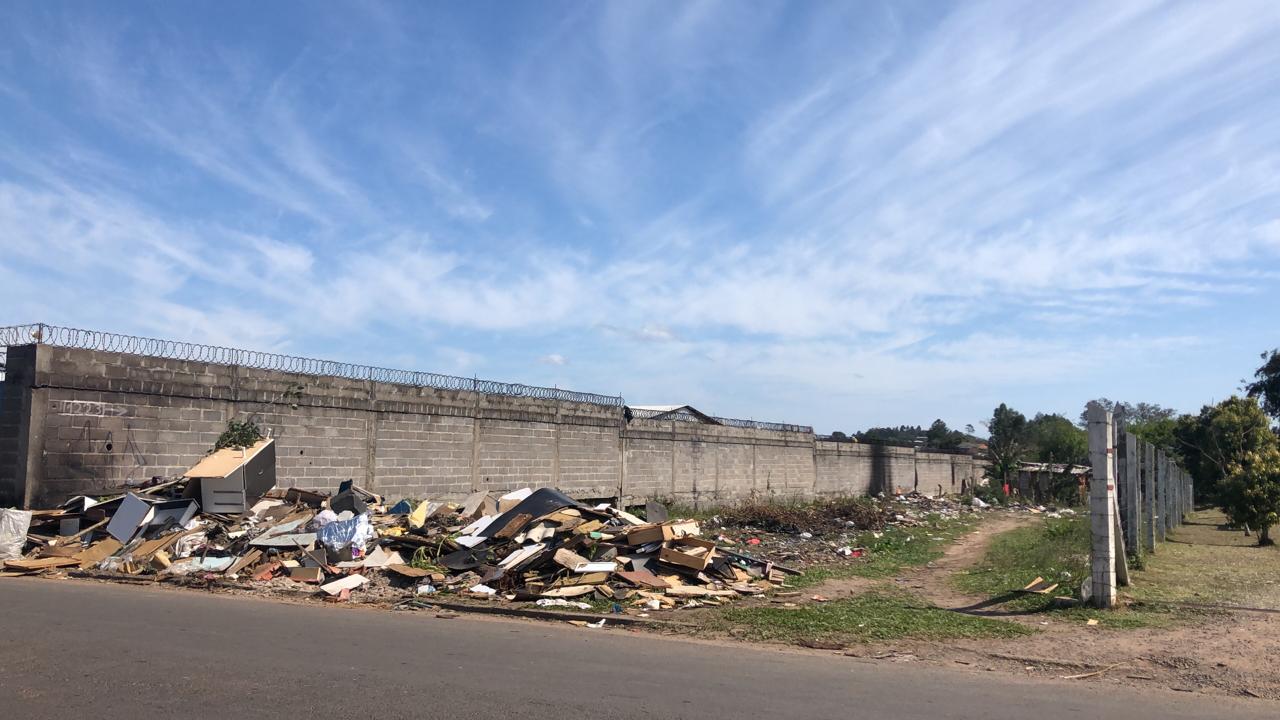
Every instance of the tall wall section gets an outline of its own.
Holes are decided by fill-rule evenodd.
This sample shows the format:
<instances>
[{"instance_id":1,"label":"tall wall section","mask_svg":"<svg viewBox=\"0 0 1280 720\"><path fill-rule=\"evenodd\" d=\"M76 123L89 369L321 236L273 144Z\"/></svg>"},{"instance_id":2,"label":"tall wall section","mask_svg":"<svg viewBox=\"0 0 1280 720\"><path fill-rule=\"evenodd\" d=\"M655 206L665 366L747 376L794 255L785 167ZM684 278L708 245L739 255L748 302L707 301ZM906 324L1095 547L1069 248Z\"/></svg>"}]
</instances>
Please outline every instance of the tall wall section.
<instances>
[{"instance_id":1,"label":"tall wall section","mask_svg":"<svg viewBox=\"0 0 1280 720\"><path fill-rule=\"evenodd\" d=\"M815 445L816 476L814 494L821 495L900 493L917 492L931 496L964 493L982 480L984 465L968 455L918 451L913 448L818 441Z\"/></svg>"},{"instance_id":2,"label":"tall wall section","mask_svg":"<svg viewBox=\"0 0 1280 720\"><path fill-rule=\"evenodd\" d=\"M669 498L705 507L751 496L792 498L916 490L931 494L965 490L980 472L969 457L918 453L911 449L816 441L812 433L753 429L678 421L624 420L622 407L440 389L46 345L9 347L8 371L0 397L0 505L50 506L78 493L102 493L120 484L182 474L211 448L229 420L253 419L276 439L280 485L331 490L348 478L390 497L458 498L478 489L501 491L527 486L555 486L578 498Z\"/></svg>"},{"instance_id":3,"label":"tall wall section","mask_svg":"<svg viewBox=\"0 0 1280 720\"><path fill-rule=\"evenodd\" d=\"M813 495L815 466L814 442L812 433L774 431L675 421L632 420L621 433L625 471L624 493L631 498L664 497L695 506L720 504L752 496L809 497Z\"/></svg>"},{"instance_id":4,"label":"tall wall section","mask_svg":"<svg viewBox=\"0 0 1280 720\"><path fill-rule=\"evenodd\" d=\"M527 485L554 485L581 497L615 497L621 480L618 430L622 410L616 407L420 387L41 345L11 348L2 423L10 410L33 427L27 433L40 461L25 469L2 453L17 453L22 432L0 424L0 485L35 506L129 482L181 474L208 451L231 419L253 419L277 440L278 480L284 486L331 489L347 478L391 496L459 497L479 488L505 490ZM24 405L8 400L25 394L31 399Z\"/></svg>"}]
</instances>

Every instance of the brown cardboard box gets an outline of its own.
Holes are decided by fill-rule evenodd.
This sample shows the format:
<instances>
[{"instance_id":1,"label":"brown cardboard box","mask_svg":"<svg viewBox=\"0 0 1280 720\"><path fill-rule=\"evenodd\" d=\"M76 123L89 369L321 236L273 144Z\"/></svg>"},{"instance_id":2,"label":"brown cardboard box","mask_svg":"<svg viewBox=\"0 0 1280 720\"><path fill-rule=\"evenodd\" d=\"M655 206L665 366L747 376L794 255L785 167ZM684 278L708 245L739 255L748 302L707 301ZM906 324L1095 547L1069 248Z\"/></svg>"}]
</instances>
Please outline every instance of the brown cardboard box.
<instances>
[{"instance_id":1,"label":"brown cardboard box","mask_svg":"<svg viewBox=\"0 0 1280 720\"><path fill-rule=\"evenodd\" d=\"M642 545L654 542L664 542L690 536L695 536L700 532L696 521L678 521L654 525L637 526L628 530L626 536L627 544L633 546Z\"/></svg>"},{"instance_id":2,"label":"brown cardboard box","mask_svg":"<svg viewBox=\"0 0 1280 720\"><path fill-rule=\"evenodd\" d=\"M700 571L707 567L715 553L715 543L691 537L672 539L659 551L659 561Z\"/></svg>"},{"instance_id":3,"label":"brown cardboard box","mask_svg":"<svg viewBox=\"0 0 1280 720\"><path fill-rule=\"evenodd\" d=\"M643 545L654 542L663 542L672 538L668 536L668 530L665 526L659 525L647 525L645 526L640 526L629 529L626 534L626 541L628 545L634 546Z\"/></svg>"}]
</instances>

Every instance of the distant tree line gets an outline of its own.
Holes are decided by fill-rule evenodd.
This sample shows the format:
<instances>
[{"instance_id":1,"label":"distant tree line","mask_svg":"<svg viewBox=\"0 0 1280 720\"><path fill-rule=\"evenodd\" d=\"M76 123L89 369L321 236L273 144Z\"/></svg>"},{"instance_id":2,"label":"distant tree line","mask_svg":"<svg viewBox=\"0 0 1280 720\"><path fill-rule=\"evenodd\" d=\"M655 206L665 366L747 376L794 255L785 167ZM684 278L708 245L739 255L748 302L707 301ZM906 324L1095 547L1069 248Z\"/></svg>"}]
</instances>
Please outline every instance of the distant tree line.
<instances>
[{"instance_id":1,"label":"distant tree line","mask_svg":"<svg viewBox=\"0 0 1280 720\"><path fill-rule=\"evenodd\" d=\"M981 439L972 435L973 427L966 428L970 434L949 428L943 420L937 419L927 429L921 426L909 425L902 425L894 427L873 427L861 432L849 434L838 431L831 434L830 438L835 441L946 450L960 450L967 443L973 445L981 443Z\"/></svg>"},{"instance_id":2,"label":"distant tree line","mask_svg":"<svg viewBox=\"0 0 1280 720\"><path fill-rule=\"evenodd\" d=\"M1243 383L1243 395L1233 396L1216 404L1203 406L1197 414L1182 414L1161 405L1141 402L1134 404L1102 398L1097 400L1123 428L1164 451L1192 475L1197 501L1217 504L1236 526L1257 531L1260 544L1272 544L1270 529L1280 521L1280 436L1275 425L1280 422L1280 349L1262 353L1263 362L1251 380ZM1061 416L1037 414L1030 422L1022 414L1001 403L986 424L991 435L988 441L989 478L998 483L1010 482L1022 461L1088 463L1088 446L1084 411L1077 426Z\"/></svg>"},{"instance_id":3,"label":"distant tree line","mask_svg":"<svg viewBox=\"0 0 1280 720\"><path fill-rule=\"evenodd\" d=\"M1203 408L1196 414L1179 414L1176 410L1147 402L1130 403L1103 398L1097 400L1125 430L1163 450L1193 476L1196 501L1219 505L1236 526L1257 531L1260 544L1272 544L1271 528L1280 522L1280 378L1280 348L1263 353L1253 379L1242 382L1242 394ZM951 429L939 418L927 429L920 426L874 427L860 433L832 433L832 440L950 450L984 445L990 483L987 493L1003 494L1005 486L1014 482L1022 462L1080 465L1089 464L1085 412L1076 423L1059 414L1038 413L1031 418L1003 403L994 409L990 420L984 422L989 436L983 441L969 425L964 432ZM1075 480L1064 473L1050 493L1063 499L1074 490Z\"/></svg>"}]
</instances>

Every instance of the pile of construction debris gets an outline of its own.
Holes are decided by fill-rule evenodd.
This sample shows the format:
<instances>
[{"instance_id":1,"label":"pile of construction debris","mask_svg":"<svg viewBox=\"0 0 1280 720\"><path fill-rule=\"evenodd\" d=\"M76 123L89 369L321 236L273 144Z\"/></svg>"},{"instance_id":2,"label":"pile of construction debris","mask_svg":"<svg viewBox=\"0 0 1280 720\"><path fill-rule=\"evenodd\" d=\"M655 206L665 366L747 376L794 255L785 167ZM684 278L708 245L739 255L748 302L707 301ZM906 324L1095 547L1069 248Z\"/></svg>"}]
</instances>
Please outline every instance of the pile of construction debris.
<instances>
[{"instance_id":1,"label":"pile of construction debris","mask_svg":"<svg viewBox=\"0 0 1280 720\"><path fill-rule=\"evenodd\" d=\"M54 510L5 511L7 520L25 515L28 523L19 536L27 551L4 561L5 575L64 572L106 578L144 577L207 585L312 587L315 594L344 601L372 581L409 597L445 593L586 608L605 602L617 612L625 605L642 612L696 602L717 604L739 596L765 593L795 571L702 538L697 521L650 522L608 504L586 505L550 488L523 489L495 497L479 491L461 503L401 501L388 508L382 498L347 481L333 494L274 487L274 449L269 438L249 447L217 450L179 479L158 481L111 498L79 497Z\"/></svg>"}]
</instances>

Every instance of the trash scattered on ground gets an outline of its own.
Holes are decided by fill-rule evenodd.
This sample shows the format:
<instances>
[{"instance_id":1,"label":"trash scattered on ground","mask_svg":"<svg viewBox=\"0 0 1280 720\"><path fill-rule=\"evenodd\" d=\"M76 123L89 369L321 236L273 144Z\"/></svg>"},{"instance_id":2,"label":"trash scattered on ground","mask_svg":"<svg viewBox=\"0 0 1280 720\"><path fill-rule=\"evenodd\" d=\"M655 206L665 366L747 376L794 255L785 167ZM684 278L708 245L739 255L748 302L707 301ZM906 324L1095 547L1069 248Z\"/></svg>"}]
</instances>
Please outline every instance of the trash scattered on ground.
<instances>
[{"instance_id":1,"label":"trash scattered on ground","mask_svg":"<svg viewBox=\"0 0 1280 720\"><path fill-rule=\"evenodd\" d=\"M526 603L542 608L647 616L654 612L712 606L767 594L794 608L798 601L827 602L827 597L784 592L788 578L818 564L860 561L869 554L858 538L894 527L924 527L937 518L976 512L967 502L918 495L872 498L835 498L806 505L748 502L700 520L677 517L657 501L635 510L577 500L553 488L525 488L501 494L479 491L458 502L396 498L393 504L347 480L334 493L275 487L275 448L270 438L246 448L225 448L211 453L181 478L159 478L101 498L78 497L56 509L0 512L0 552L5 574L67 574L113 579L142 577L192 586L269 594L311 595L332 602L432 603L441 595L463 604Z\"/></svg>"},{"instance_id":2,"label":"trash scattered on ground","mask_svg":"<svg viewBox=\"0 0 1280 720\"><path fill-rule=\"evenodd\" d=\"M545 608L605 609L610 613L683 607L692 602L714 603L770 591L797 571L702 538L698 522L676 518L653 524L610 504L585 504L551 488L517 490L495 497L481 491L460 503L399 501L393 505L348 481L335 494L274 487L274 449L269 438L244 449L225 448L207 456L184 477L132 488L118 495L94 499L79 498L58 509L38 511L4 511L0 527L6 574L65 572L102 577L142 576L179 583L310 594L336 601L450 593L474 600L534 602ZM234 512L202 512L202 501Z\"/></svg>"},{"instance_id":3,"label":"trash scattered on ground","mask_svg":"<svg viewBox=\"0 0 1280 720\"><path fill-rule=\"evenodd\" d=\"M32 518L32 512L14 509L0 509L0 560L13 560L21 557L23 548L26 543L28 533Z\"/></svg>"},{"instance_id":4,"label":"trash scattered on ground","mask_svg":"<svg viewBox=\"0 0 1280 720\"><path fill-rule=\"evenodd\" d=\"M1038 575L1037 577L1018 592L1032 594L1047 595L1058 588L1059 584L1046 580Z\"/></svg>"}]
</instances>

